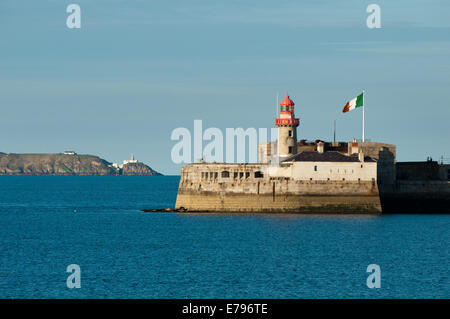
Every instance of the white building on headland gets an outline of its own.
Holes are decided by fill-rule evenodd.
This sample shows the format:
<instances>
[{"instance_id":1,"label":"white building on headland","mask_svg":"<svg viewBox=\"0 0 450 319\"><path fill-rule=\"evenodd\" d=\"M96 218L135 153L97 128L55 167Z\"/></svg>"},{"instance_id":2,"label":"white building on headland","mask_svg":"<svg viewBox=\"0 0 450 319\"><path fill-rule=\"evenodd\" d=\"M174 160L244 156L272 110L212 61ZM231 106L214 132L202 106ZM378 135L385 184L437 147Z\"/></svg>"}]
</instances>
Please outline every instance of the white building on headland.
<instances>
[{"instance_id":1,"label":"white building on headland","mask_svg":"<svg viewBox=\"0 0 450 319\"><path fill-rule=\"evenodd\" d=\"M138 163L138 161L134 158L134 154L132 152L130 160L124 160L122 166L130 163Z\"/></svg>"},{"instance_id":2,"label":"white building on headland","mask_svg":"<svg viewBox=\"0 0 450 319\"><path fill-rule=\"evenodd\" d=\"M132 152L131 157L129 160L124 160L122 164L112 163L114 164L110 165L117 169L122 169L124 165L131 163L138 163L138 159L137 161L134 157L134 155Z\"/></svg>"}]
</instances>

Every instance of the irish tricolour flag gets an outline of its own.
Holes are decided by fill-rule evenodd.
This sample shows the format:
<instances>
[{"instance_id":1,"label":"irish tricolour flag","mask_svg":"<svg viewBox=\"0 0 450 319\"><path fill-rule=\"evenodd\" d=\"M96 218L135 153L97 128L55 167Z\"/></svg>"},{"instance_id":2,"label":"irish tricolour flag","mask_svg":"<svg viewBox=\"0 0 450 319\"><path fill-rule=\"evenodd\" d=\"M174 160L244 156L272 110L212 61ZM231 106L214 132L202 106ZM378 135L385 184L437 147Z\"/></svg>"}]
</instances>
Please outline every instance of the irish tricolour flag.
<instances>
[{"instance_id":1,"label":"irish tricolour flag","mask_svg":"<svg viewBox=\"0 0 450 319\"><path fill-rule=\"evenodd\" d=\"M344 113L349 112L349 111L359 107L362 107L364 104L364 93L361 93L361 94L354 98L348 102L347 102L342 111Z\"/></svg>"}]
</instances>

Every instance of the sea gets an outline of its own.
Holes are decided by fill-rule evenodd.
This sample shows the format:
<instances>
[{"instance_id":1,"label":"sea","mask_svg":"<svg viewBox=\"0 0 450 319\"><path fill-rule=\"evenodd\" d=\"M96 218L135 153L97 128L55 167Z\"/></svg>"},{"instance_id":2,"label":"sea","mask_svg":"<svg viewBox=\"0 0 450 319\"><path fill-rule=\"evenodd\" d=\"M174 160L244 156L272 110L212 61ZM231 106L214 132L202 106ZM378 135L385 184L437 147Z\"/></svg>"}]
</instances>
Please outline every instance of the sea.
<instances>
[{"instance_id":1,"label":"sea","mask_svg":"<svg viewBox=\"0 0 450 319\"><path fill-rule=\"evenodd\" d=\"M215 214L144 213L142 209L174 207L180 176L0 176L0 298L250 298L450 298L449 262L450 216L429 214L411 215L303 215L281 214ZM69 265L78 265L79 288L69 288L68 278L74 274ZM373 286L374 274L379 280L379 288Z\"/></svg>"}]
</instances>

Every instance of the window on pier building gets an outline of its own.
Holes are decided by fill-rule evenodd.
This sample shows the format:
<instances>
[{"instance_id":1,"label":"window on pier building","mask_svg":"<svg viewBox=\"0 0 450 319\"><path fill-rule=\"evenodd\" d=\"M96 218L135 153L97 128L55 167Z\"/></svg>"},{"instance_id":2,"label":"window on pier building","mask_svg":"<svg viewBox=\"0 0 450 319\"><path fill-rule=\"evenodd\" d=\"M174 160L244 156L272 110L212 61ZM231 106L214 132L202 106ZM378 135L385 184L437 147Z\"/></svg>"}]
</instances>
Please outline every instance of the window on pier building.
<instances>
[{"instance_id":1,"label":"window on pier building","mask_svg":"<svg viewBox=\"0 0 450 319\"><path fill-rule=\"evenodd\" d=\"M292 135L292 130L289 130L289 137L293 136Z\"/></svg>"},{"instance_id":2,"label":"window on pier building","mask_svg":"<svg viewBox=\"0 0 450 319\"><path fill-rule=\"evenodd\" d=\"M214 179L217 179L218 177L218 172L215 172L214 175Z\"/></svg>"},{"instance_id":3,"label":"window on pier building","mask_svg":"<svg viewBox=\"0 0 450 319\"><path fill-rule=\"evenodd\" d=\"M245 173L241 172L239 174L239 178L243 178L244 174Z\"/></svg>"},{"instance_id":4,"label":"window on pier building","mask_svg":"<svg viewBox=\"0 0 450 319\"><path fill-rule=\"evenodd\" d=\"M260 171L256 171L254 174L254 177L257 178L263 178L264 174Z\"/></svg>"},{"instance_id":5,"label":"window on pier building","mask_svg":"<svg viewBox=\"0 0 450 319\"><path fill-rule=\"evenodd\" d=\"M251 177L250 176L250 172L246 172L245 174L245 178Z\"/></svg>"},{"instance_id":6,"label":"window on pier building","mask_svg":"<svg viewBox=\"0 0 450 319\"><path fill-rule=\"evenodd\" d=\"M229 178L230 176L230 175L229 171L222 171L221 176L223 178Z\"/></svg>"},{"instance_id":7,"label":"window on pier building","mask_svg":"<svg viewBox=\"0 0 450 319\"><path fill-rule=\"evenodd\" d=\"M315 171L319 170L317 169L317 165L314 166L314 171Z\"/></svg>"},{"instance_id":8,"label":"window on pier building","mask_svg":"<svg viewBox=\"0 0 450 319\"><path fill-rule=\"evenodd\" d=\"M293 147L291 146L289 146L289 153L292 153L293 151Z\"/></svg>"},{"instance_id":9,"label":"window on pier building","mask_svg":"<svg viewBox=\"0 0 450 319\"><path fill-rule=\"evenodd\" d=\"M238 172L234 172L234 179L237 179L238 177Z\"/></svg>"}]
</instances>

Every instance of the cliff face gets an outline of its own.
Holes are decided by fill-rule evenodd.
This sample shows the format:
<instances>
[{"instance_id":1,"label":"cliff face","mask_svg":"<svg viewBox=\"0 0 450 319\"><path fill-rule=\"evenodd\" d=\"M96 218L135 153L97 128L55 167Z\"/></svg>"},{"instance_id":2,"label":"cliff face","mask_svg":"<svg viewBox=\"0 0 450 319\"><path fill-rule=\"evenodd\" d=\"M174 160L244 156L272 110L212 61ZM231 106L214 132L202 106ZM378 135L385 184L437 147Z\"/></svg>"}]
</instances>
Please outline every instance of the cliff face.
<instances>
[{"instance_id":1,"label":"cliff face","mask_svg":"<svg viewBox=\"0 0 450 319\"><path fill-rule=\"evenodd\" d=\"M91 155L76 155L54 154L10 154L0 153L0 175L120 175L123 171L112 167L110 163L100 157ZM134 167L125 167L130 164L124 165L126 175L160 175L149 167L141 163L136 163Z\"/></svg>"},{"instance_id":2,"label":"cliff face","mask_svg":"<svg viewBox=\"0 0 450 319\"><path fill-rule=\"evenodd\" d=\"M122 170L122 175L151 175L149 176L161 175L161 174L155 171L148 166L142 163L137 162L139 163L130 163L123 165Z\"/></svg>"}]
</instances>

